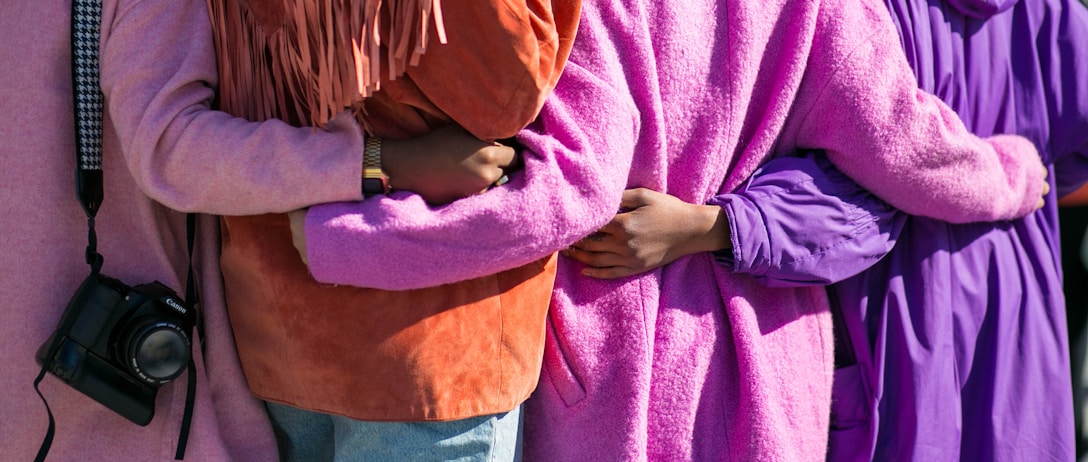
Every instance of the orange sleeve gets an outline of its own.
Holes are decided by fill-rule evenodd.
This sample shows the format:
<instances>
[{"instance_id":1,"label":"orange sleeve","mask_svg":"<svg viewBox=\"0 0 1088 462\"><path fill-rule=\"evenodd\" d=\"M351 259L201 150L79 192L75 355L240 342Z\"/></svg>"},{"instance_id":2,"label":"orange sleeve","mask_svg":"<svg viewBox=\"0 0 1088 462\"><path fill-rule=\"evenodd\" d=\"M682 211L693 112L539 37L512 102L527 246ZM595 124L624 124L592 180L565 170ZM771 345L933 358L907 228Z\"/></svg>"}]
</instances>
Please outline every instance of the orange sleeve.
<instances>
[{"instance_id":1,"label":"orange sleeve","mask_svg":"<svg viewBox=\"0 0 1088 462\"><path fill-rule=\"evenodd\" d=\"M547 96L554 87L568 58L577 29L581 2L576 0L494 0L487 2L476 0L447 1L444 9L447 44L429 47L416 67L408 67L406 72L423 96L439 110L480 139L490 140L511 137L535 119ZM397 93L397 84L384 88L392 93ZM393 99L402 100L394 94Z\"/></svg>"}]
</instances>

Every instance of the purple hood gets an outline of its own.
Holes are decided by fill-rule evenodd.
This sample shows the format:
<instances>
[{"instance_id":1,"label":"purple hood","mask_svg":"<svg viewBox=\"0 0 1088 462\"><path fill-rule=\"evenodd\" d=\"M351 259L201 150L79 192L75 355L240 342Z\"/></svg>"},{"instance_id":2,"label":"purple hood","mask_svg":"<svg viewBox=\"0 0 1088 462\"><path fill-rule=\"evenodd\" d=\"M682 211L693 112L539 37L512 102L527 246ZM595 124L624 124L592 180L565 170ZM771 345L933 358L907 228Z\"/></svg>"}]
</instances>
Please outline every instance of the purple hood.
<instances>
[{"instance_id":1,"label":"purple hood","mask_svg":"<svg viewBox=\"0 0 1088 462\"><path fill-rule=\"evenodd\" d=\"M1005 11L1013 7L1019 0L946 0L947 3L951 5L964 15L982 19L985 19Z\"/></svg>"}]
</instances>

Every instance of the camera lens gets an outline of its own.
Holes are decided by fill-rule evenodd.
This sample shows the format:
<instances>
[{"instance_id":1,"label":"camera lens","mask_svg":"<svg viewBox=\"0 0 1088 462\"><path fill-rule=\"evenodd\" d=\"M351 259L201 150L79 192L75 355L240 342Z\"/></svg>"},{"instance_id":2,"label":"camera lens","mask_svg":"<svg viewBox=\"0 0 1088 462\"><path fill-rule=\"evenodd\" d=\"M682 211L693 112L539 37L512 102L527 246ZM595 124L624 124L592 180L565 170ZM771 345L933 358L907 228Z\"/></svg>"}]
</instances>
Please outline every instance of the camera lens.
<instances>
[{"instance_id":1,"label":"camera lens","mask_svg":"<svg viewBox=\"0 0 1088 462\"><path fill-rule=\"evenodd\" d=\"M175 324L167 322L156 322L145 324L136 329L134 334L129 337L126 348L128 364L133 373L152 384L164 383L175 378L182 373L188 364L190 357L190 343L188 337L180 327Z\"/></svg>"}]
</instances>

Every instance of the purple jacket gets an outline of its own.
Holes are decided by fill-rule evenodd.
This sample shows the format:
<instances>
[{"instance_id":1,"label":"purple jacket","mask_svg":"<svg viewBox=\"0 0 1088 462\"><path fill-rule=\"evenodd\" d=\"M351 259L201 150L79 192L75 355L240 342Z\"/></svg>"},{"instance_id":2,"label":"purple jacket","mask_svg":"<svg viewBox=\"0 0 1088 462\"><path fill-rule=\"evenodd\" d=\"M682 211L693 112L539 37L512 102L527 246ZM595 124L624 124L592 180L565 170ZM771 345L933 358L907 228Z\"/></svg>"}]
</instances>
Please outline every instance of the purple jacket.
<instances>
[{"instance_id":1,"label":"purple jacket","mask_svg":"<svg viewBox=\"0 0 1088 462\"><path fill-rule=\"evenodd\" d=\"M1064 313L1059 267L1056 202L1052 193L1044 209L1024 219L994 224L956 225L897 213L851 184L825 160L810 158L771 161L749 187L761 191L768 183L791 184L816 180L827 187L780 189L778 194L753 196L745 191L719 198L738 233L734 233L735 254L721 259L730 269L755 276L770 285L822 284L847 279L829 290L838 311L836 369L829 459L835 461L876 460L1037 460L1073 460L1072 407ZM1088 177L1088 11L1075 1L919 1L901 0L888 2L922 87L948 102L977 134L1014 133L1027 136L1039 146L1059 195L1070 192ZM898 239L893 251L863 274L850 278L886 251Z\"/></svg>"},{"instance_id":2,"label":"purple jacket","mask_svg":"<svg viewBox=\"0 0 1088 462\"><path fill-rule=\"evenodd\" d=\"M813 1L716 0L674 2L625 1L586 3L569 64L536 124L524 133L526 174L495 190L435 209L410 194L312 208L306 225L309 259L314 276L320 281L395 289L449 282L516 266L568 245L607 222L615 214L623 188L646 186L698 204L738 187L767 159L805 147L822 148L836 165L902 209L965 221L1015 216L1030 211L1042 186L1042 169L1030 144L1019 138L979 139L969 135L947 106L918 90L885 9L855 0ZM750 277L724 271L709 254L697 254L640 276L606 282L579 277L577 263L562 258L549 317L541 384L526 406L526 458L530 460L821 460L825 455L833 367L831 320L823 288L767 288ZM962 183L962 174L978 174L983 181Z\"/></svg>"}]
</instances>

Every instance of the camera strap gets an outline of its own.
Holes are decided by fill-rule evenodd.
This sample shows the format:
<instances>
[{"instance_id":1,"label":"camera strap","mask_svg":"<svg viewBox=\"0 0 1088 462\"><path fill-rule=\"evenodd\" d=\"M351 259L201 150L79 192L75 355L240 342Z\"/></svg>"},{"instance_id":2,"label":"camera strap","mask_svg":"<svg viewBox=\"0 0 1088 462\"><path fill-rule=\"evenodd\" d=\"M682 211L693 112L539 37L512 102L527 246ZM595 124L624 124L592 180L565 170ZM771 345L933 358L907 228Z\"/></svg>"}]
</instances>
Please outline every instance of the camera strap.
<instances>
[{"instance_id":1,"label":"camera strap","mask_svg":"<svg viewBox=\"0 0 1088 462\"><path fill-rule=\"evenodd\" d=\"M97 251L97 236L95 230L95 217L104 199L102 156L103 95L101 91L99 72L99 49L102 0L72 0L71 29L71 44L76 156L76 193L88 220L88 243L85 253L86 261L91 268L91 276L98 275L105 259ZM195 239L196 215L191 213L186 216L188 266L185 302L197 312L196 329L203 345L203 331L192 261ZM185 406L175 459L183 460L190 430L195 401L196 373L195 361L191 355L187 368L187 388ZM55 420L47 401L39 389L39 385L47 373L48 360L33 382L34 388L47 410L48 428L35 460L41 462L45 460L55 436ZM55 336L48 348L47 358L54 358L63 339ZM66 333L74 322L73 318L64 320L66 324L58 329Z\"/></svg>"}]
</instances>

